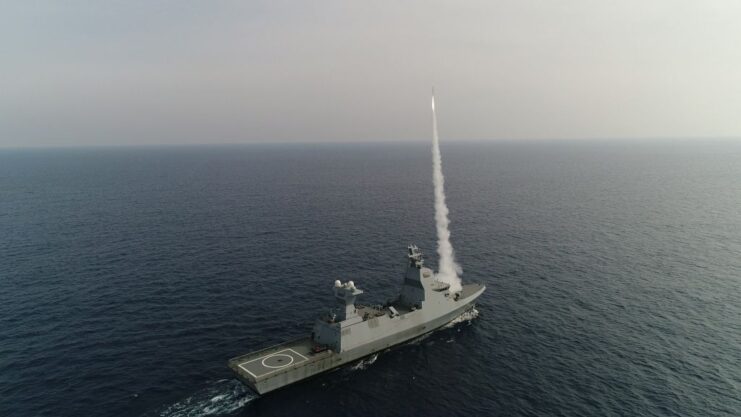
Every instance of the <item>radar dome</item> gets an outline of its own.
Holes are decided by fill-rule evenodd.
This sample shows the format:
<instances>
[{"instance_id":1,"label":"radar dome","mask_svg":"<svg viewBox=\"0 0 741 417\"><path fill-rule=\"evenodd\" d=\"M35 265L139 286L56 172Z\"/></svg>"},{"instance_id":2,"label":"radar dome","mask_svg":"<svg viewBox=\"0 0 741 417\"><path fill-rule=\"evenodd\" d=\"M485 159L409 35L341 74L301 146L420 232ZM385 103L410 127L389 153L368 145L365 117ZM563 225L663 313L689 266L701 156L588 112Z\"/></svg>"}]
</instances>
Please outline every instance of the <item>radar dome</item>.
<instances>
[{"instance_id":1,"label":"radar dome","mask_svg":"<svg viewBox=\"0 0 741 417\"><path fill-rule=\"evenodd\" d=\"M342 285L340 280L335 280L334 285L336 287L341 287Z\"/></svg>"}]
</instances>

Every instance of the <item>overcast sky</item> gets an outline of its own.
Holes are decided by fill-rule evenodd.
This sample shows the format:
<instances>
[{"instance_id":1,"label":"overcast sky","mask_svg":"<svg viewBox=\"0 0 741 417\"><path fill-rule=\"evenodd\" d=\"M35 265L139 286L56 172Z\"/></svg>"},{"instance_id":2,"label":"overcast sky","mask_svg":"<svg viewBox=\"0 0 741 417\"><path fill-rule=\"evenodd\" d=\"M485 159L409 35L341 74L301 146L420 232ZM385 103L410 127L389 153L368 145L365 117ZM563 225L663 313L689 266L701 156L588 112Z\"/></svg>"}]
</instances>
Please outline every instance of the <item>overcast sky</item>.
<instances>
[{"instance_id":1,"label":"overcast sky","mask_svg":"<svg viewBox=\"0 0 741 417\"><path fill-rule=\"evenodd\" d=\"M216 143L263 141L381 141L430 139L430 131L429 87L436 86L440 129L443 141L551 138L741 137L741 0L621 0L351 1L19 1L2 1L0 16L0 145Z\"/></svg>"}]
</instances>

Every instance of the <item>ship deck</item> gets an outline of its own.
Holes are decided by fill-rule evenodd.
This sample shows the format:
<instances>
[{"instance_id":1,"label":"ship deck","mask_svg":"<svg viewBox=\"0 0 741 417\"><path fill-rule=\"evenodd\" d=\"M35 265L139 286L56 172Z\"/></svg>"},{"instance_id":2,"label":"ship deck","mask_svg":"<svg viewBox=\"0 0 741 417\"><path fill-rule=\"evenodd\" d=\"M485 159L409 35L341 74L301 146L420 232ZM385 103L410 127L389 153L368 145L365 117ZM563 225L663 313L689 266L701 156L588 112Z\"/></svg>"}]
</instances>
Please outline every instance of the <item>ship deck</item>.
<instances>
[{"instance_id":1,"label":"ship deck","mask_svg":"<svg viewBox=\"0 0 741 417\"><path fill-rule=\"evenodd\" d=\"M267 348L231 359L229 362L230 367L245 379L253 383L259 382L261 380L283 371L298 368L327 357L332 353L329 350L317 353L312 352L312 348L315 346L311 339L307 337Z\"/></svg>"},{"instance_id":2,"label":"ship deck","mask_svg":"<svg viewBox=\"0 0 741 417\"><path fill-rule=\"evenodd\" d=\"M484 285L480 283L470 283L462 286L462 289L460 294L460 298L464 300L469 297L485 289Z\"/></svg>"}]
</instances>

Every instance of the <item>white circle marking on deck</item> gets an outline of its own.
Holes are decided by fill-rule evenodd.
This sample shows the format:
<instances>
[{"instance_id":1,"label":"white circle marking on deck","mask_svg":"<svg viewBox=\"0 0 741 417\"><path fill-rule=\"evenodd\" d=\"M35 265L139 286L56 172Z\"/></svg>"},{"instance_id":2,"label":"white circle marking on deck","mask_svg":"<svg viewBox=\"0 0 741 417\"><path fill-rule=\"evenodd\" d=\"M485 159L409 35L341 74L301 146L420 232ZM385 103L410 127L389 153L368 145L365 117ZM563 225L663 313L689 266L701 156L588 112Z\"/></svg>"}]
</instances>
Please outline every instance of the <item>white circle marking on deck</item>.
<instances>
[{"instance_id":1,"label":"white circle marking on deck","mask_svg":"<svg viewBox=\"0 0 741 417\"><path fill-rule=\"evenodd\" d=\"M291 365L294 361L294 357L290 355L284 354L273 354L262 359L261 363L264 367L269 368L276 369L285 367ZM279 366L275 366L266 364L266 360L267 360L276 357L288 357L291 361L287 363Z\"/></svg>"}]
</instances>

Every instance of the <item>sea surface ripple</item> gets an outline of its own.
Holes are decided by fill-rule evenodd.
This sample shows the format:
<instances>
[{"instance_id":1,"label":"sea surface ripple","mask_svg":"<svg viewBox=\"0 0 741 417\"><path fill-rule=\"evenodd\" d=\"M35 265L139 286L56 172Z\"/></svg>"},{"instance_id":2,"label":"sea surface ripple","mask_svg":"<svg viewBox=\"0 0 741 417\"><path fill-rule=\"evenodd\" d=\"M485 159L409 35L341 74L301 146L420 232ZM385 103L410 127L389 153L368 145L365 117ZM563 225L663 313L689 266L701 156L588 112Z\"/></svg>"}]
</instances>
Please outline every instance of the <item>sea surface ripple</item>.
<instances>
[{"instance_id":1,"label":"sea surface ripple","mask_svg":"<svg viewBox=\"0 0 741 417\"><path fill-rule=\"evenodd\" d=\"M483 281L488 287L477 306L478 316L362 362L261 397L239 384L225 365L228 358L308 333L313 319L333 303L331 287L335 279L351 279L366 291L365 302L383 302L399 291L406 245L413 241L427 252L429 265L436 265L430 156L428 144L276 145L90 148L0 150L0 415L5 416L366 416L741 416L741 141L702 141L589 141L454 143L442 145L453 244L466 282Z\"/></svg>"}]
</instances>

